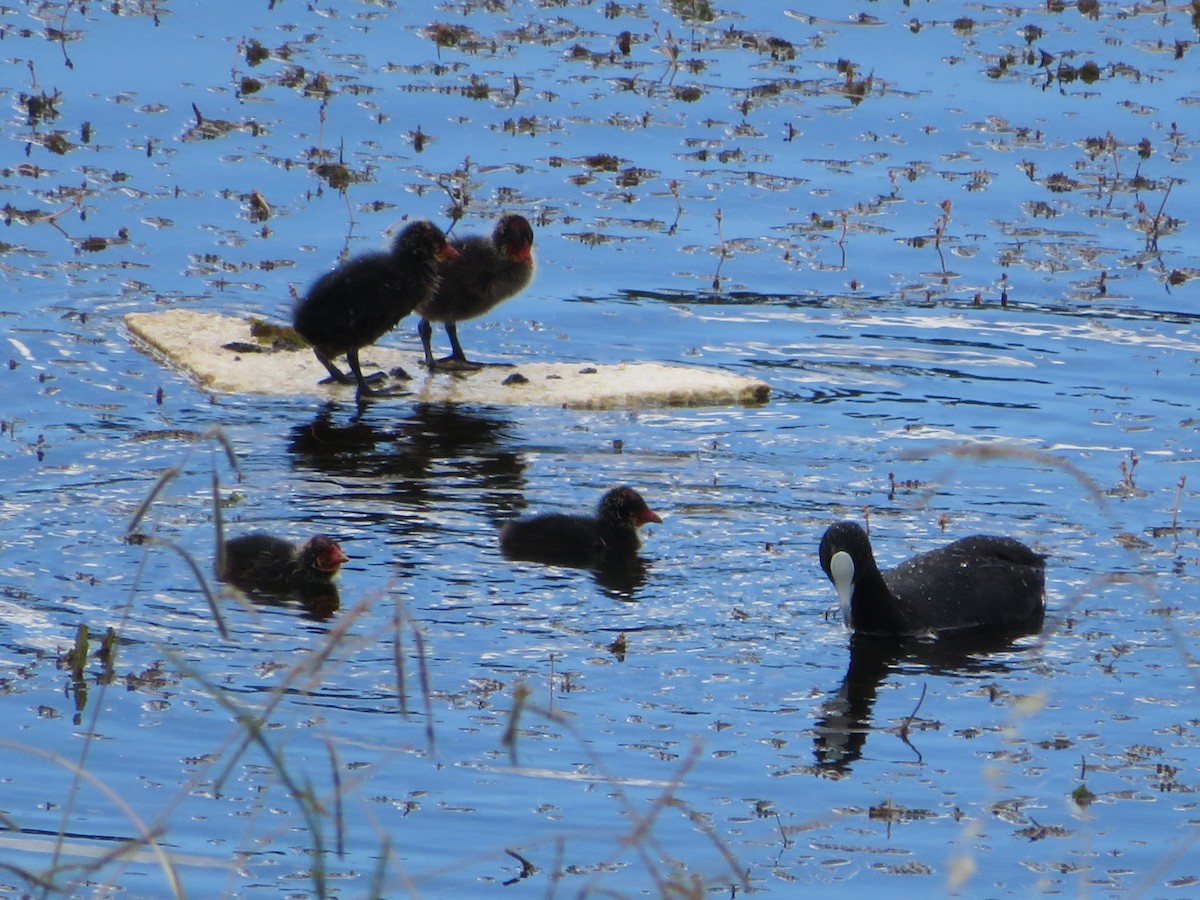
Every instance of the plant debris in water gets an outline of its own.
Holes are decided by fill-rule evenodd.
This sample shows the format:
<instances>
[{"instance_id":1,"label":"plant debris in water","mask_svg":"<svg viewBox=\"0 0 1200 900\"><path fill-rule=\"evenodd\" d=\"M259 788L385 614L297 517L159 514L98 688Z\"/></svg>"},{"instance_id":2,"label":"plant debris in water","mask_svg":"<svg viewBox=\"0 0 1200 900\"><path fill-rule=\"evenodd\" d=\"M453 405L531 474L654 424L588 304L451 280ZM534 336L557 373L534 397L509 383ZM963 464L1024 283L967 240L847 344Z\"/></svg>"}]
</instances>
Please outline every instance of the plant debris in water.
<instances>
[{"instance_id":1,"label":"plant debris in water","mask_svg":"<svg viewBox=\"0 0 1200 900\"><path fill-rule=\"evenodd\" d=\"M466 4L430 11L389 4L232 4L223 15L147 2L19 4L3 35L13 73L4 209L7 347L0 455L6 483L5 610L6 816L14 831L60 836L61 851L15 842L4 858L16 890L72 895L129 889L210 896L273 883L314 893L466 895L498 882L544 894L741 895L776 880L880 894L1166 891L1193 886L1194 699L1195 493L1194 288L1197 276L1192 4L901 4L824 17L755 4ZM523 212L537 228L538 279L517 304L481 326L480 342L506 361L563 357L578 365L673 357L763 375L778 389L764 409L595 413L219 396L130 351L117 323L123 312L180 306L259 317L239 353L294 346L286 323L293 293L345 256L382 246L411 217L484 234L502 211ZM1017 532L1051 554L1051 619L1040 636L981 649L924 641L871 654L847 643L812 555L812 536L840 516L887 522L916 550L976 530ZM604 482L651 484L671 512L626 577L502 564L494 529L534 505L581 500ZM348 550L339 609L322 622L297 604L225 593L211 580L215 520L295 534L329 529ZM411 317L388 340L415 343Z\"/></svg>"}]
</instances>

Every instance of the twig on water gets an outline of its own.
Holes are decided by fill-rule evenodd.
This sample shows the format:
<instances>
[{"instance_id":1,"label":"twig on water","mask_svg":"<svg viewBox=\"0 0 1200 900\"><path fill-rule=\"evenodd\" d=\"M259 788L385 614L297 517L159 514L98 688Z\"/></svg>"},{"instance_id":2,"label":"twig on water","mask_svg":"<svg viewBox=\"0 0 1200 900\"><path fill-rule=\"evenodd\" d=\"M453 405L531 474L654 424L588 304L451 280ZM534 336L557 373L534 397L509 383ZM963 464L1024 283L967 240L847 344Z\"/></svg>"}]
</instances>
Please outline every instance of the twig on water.
<instances>
[{"instance_id":1,"label":"twig on water","mask_svg":"<svg viewBox=\"0 0 1200 900\"><path fill-rule=\"evenodd\" d=\"M538 871L537 867L533 863L517 852L509 848L505 848L505 853L517 861L521 864L521 871L512 878L501 883L505 886L510 886L530 877Z\"/></svg>"},{"instance_id":2,"label":"twig on water","mask_svg":"<svg viewBox=\"0 0 1200 900\"><path fill-rule=\"evenodd\" d=\"M517 767L517 736L519 732L520 719L529 698L530 690L524 681L519 681L514 687L512 708L509 712L504 732L501 738L501 745L508 749L511 764Z\"/></svg>"},{"instance_id":3,"label":"twig on water","mask_svg":"<svg viewBox=\"0 0 1200 900\"><path fill-rule=\"evenodd\" d=\"M784 849L789 848L794 845L795 842L787 835L786 831L778 812L774 811L774 816L779 829Z\"/></svg>"},{"instance_id":4,"label":"twig on water","mask_svg":"<svg viewBox=\"0 0 1200 900\"><path fill-rule=\"evenodd\" d=\"M712 282L713 290L718 291L721 289L721 269L725 260L729 254L727 245L723 235L722 223L723 219L722 211L719 207L715 213L718 238L720 243L719 252L719 262Z\"/></svg>"},{"instance_id":5,"label":"twig on water","mask_svg":"<svg viewBox=\"0 0 1200 900\"><path fill-rule=\"evenodd\" d=\"M472 200L471 183L471 172L472 162L468 155L463 162L462 167L447 175L439 175L434 181L447 195L451 204L446 213L452 222L445 231L449 235L457 223L464 215Z\"/></svg>"},{"instance_id":6,"label":"twig on water","mask_svg":"<svg viewBox=\"0 0 1200 900\"><path fill-rule=\"evenodd\" d=\"M1146 207L1144 202L1138 201L1137 208L1142 214L1144 220L1148 219L1145 225L1147 234L1146 241L1146 250L1158 252L1158 241L1163 229L1165 206L1176 181L1174 178L1166 178L1167 186L1165 190L1158 210L1152 218L1146 217Z\"/></svg>"},{"instance_id":7,"label":"twig on water","mask_svg":"<svg viewBox=\"0 0 1200 900\"><path fill-rule=\"evenodd\" d=\"M679 67L679 48L669 29L664 38L660 30L658 22L654 21L653 26L654 32L659 42L660 47L668 62L667 67L660 79L660 83L665 82L669 84L673 81Z\"/></svg>"},{"instance_id":8,"label":"twig on water","mask_svg":"<svg viewBox=\"0 0 1200 900\"><path fill-rule=\"evenodd\" d=\"M840 210L838 213L841 224L841 230L837 240L837 244L841 253L841 268L844 270L846 266L846 252L845 243L848 232L848 228L849 210Z\"/></svg>"},{"instance_id":9,"label":"twig on water","mask_svg":"<svg viewBox=\"0 0 1200 900\"><path fill-rule=\"evenodd\" d=\"M935 248L938 254L942 272L946 273L946 267L943 252L942 254L941 243L951 218L952 204L950 200L947 199L940 202L941 213L935 220L935 231L934 238Z\"/></svg>"},{"instance_id":10,"label":"twig on water","mask_svg":"<svg viewBox=\"0 0 1200 900\"><path fill-rule=\"evenodd\" d=\"M676 233L683 211L680 195L679 184L677 180L671 180L668 184L668 188L676 205L676 212L674 220L667 230L667 235L673 235Z\"/></svg>"},{"instance_id":11,"label":"twig on water","mask_svg":"<svg viewBox=\"0 0 1200 900\"><path fill-rule=\"evenodd\" d=\"M1177 486L1175 500L1172 511L1172 529L1178 529L1178 518L1181 505L1182 497L1186 482L1186 474L1180 476Z\"/></svg>"},{"instance_id":12,"label":"twig on water","mask_svg":"<svg viewBox=\"0 0 1200 900\"><path fill-rule=\"evenodd\" d=\"M913 710L900 724L898 733L902 741L912 749L917 755L918 759L922 758L920 753L912 744L909 740L909 732L919 710L923 704L926 695L927 685L923 681L921 692L917 702Z\"/></svg>"}]
</instances>

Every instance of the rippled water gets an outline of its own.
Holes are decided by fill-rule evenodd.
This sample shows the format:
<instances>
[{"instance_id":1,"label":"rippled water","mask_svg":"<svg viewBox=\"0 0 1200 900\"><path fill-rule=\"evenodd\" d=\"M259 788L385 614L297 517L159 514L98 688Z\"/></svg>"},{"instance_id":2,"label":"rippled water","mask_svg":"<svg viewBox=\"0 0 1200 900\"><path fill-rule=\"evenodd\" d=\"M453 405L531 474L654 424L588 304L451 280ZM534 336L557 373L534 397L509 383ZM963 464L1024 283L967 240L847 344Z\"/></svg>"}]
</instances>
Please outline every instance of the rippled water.
<instances>
[{"instance_id":1,"label":"rippled water","mask_svg":"<svg viewBox=\"0 0 1200 900\"><path fill-rule=\"evenodd\" d=\"M696 892L1006 896L1036 893L1186 895L1197 881L1196 479L1194 178L1197 26L1185 8L865 2L833 18L761 4L740 12L699 3L444 5L426 14L383 3L208 5L152 2L54 6L29 2L2 12L6 96L4 369L0 445L0 699L5 715L0 884L15 892L145 896L273 894L483 896L505 884L523 896ZM457 202L463 231L485 231L502 208L534 220L539 271L531 289L461 332L467 351L482 358L685 361L761 376L774 390L762 407L577 411L212 395L130 346L121 315L178 305L286 320L291 297L344 253L376 248L404 216L427 216L448 227ZM882 563L978 530L1015 534L1049 555L1049 617L1043 634L996 646L876 645L847 638L815 552L828 522L867 514ZM217 598L230 638L222 639L187 554L207 573L214 543L213 473L229 531L331 532L349 553L337 614ZM641 568L607 575L502 560L494 528L521 512L589 508L608 485L635 484L666 521L647 530ZM90 656L77 674L63 657L79 627L116 634L116 657ZM412 321L387 339L416 346ZM138 511L145 544L124 539Z\"/></svg>"}]
</instances>

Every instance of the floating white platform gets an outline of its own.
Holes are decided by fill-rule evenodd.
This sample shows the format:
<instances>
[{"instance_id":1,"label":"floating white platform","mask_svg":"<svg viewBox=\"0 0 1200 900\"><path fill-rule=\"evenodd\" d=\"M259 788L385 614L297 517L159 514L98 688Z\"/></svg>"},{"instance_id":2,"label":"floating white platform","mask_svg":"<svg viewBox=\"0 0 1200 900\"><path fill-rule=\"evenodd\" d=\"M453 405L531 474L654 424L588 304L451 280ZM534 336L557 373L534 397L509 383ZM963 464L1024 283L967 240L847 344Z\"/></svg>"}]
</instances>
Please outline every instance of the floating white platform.
<instances>
[{"instance_id":1,"label":"floating white platform","mask_svg":"<svg viewBox=\"0 0 1200 900\"><path fill-rule=\"evenodd\" d=\"M445 402L496 405L551 405L572 408L612 408L749 404L761 404L769 398L770 386L758 379L711 368L653 363L590 364L554 362L520 362L510 367L490 366L474 373L426 373L420 355L377 344L359 351L364 372L390 371L399 366L414 377L407 382L390 380L383 386L410 392L382 402ZM213 391L242 394L353 397L354 386L318 383L328 375L309 348L279 350L272 338L252 335L252 324L248 319L177 308L163 312L127 314L123 321L142 348L189 374L201 387ZM512 384L514 372L526 379Z\"/></svg>"}]
</instances>

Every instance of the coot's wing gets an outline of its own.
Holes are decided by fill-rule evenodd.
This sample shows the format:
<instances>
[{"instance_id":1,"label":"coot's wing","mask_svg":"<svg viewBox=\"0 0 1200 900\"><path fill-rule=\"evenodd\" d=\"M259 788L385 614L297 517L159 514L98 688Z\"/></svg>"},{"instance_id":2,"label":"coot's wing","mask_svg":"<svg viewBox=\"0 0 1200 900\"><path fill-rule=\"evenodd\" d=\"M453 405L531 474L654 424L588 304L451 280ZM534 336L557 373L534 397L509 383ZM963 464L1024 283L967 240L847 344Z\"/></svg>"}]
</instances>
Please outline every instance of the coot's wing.
<instances>
[{"instance_id":1,"label":"coot's wing","mask_svg":"<svg viewBox=\"0 0 1200 900\"><path fill-rule=\"evenodd\" d=\"M884 574L885 580L895 596L906 620L912 623L914 631L926 630L939 631L984 627L1001 628L1037 627L1044 612L1044 557L1014 539L979 535L966 538L934 551L919 555Z\"/></svg>"}]
</instances>

